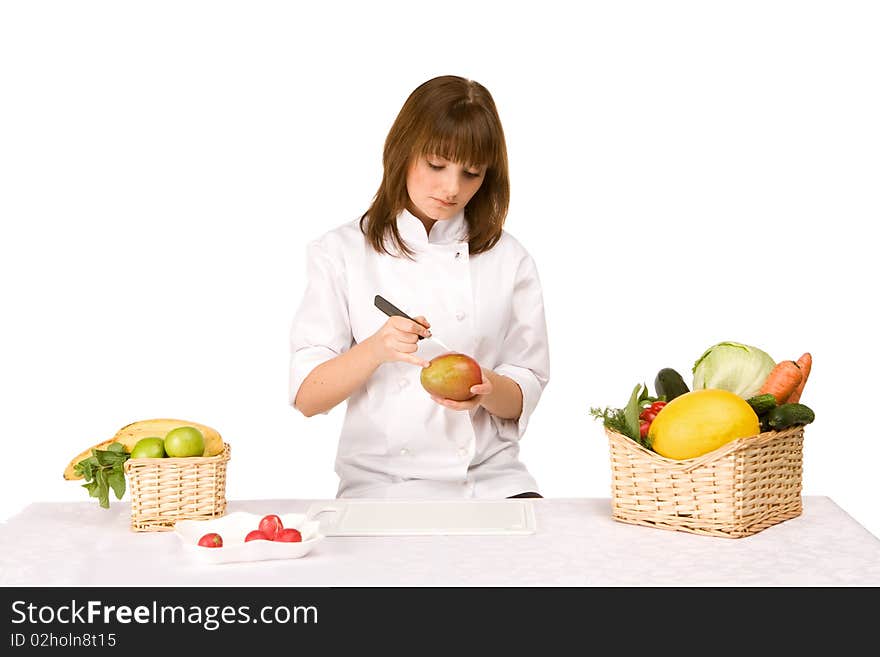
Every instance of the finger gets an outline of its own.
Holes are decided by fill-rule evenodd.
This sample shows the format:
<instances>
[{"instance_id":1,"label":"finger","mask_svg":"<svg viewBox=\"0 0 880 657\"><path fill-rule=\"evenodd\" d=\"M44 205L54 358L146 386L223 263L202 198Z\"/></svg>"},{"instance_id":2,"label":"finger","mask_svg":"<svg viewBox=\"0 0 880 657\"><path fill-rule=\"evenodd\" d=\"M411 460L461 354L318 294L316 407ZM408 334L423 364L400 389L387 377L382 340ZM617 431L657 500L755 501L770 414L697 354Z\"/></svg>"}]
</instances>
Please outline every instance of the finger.
<instances>
[{"instance_id":1,"label":"finger","mask_svg":"<svg viewBox=\"0 0 880 657\"><path fill-rule=\"evenodd\" d=\"M446 407L455 409L456 401L434 395L431 395L431 399L440 405Z\"/></svg>"},{"instance_id":2,"label":"finger","mask_svg":"<svg viewBox=\"0 0 880 657\"><path fill-rule=\"evenodd\" d=\"M478 384L470 387L470 392L476 395L485 395L491 393L493 387L489 384Z\"/></svg>"},{"instance_id":3,"label":"finger","mask_svg":"<svg viewBox=\"0 0 880 657\"><path fill-rule=\"evenodd\" d=\"M426 337L430 337L430 332L427 327L428 325L425 319L425 324L420 323L419 320L424 318L419 317L414 320L410 320L405 318L397 318L401 321L395 323L395 327L406 332L419 335Z\"/></svg>"},{"instance_id":4,"label":"finger","mask_svg":"<svg viewBox=\"0 0 880 657\"><path fill-rule=\"evenodd\" d=\"M430 366L430 362L414 354L418 349L418 345L399 342L396 344L391 345L391 349L397 353L398 359L407 362L417 365L421 367L426 367Z\"/></svg>"},{"instance_id":5,"label":"finger","mask_svg":"<svg viewBox=\"0 0 880 657\"><path fill-rule=\"evenodd\" d=\"M411 322L410 325L403 329L406 332L415 337L421 336L426 338L431 336L430 330L414 322Z\"/></svg>"},{"instance_id":6,"label":"finger","mask_svg":"<svg viewBox=\"0 0 880 657\"><path fill-rule=\"evenodd\" d=\"M418 342L418 335L414 333L401 330L396 332L395 339L401 342L414 344Z\"/></svg>"},{"instance_id":7,"label":"finger","mask_svg":"<svg viewBox=\"0 0 880 657\"><path fill-rule=\"evenodd\" d=\"M414 317L415 321L423 326L429 329L431 325L424 316L418 315L420 316Z\"/></svg>"},{"instance_id":8,"label":"finger","mask_svg":"<svg viewBox=\"0 0 880 657\"><path fill-rule=\"evenodd\" d=\"M476 402L472 400L461 402L458 401L431 395L431 398L437 403L452 410L461 411L469 410L475 406Z\"/></svg>"},{"instance_id":9,"label":"finger","mask_svg":"<svg viewBox=\"0 0 880 657\"><path fill-rule=\"evenodd\" d=\"M401 317L400 315L396 315L388 318L388 324L399 331L408 331L413 322L405 317Z\"/></svg>"},{"instance_id":10,"label":"finger","mask_svg":"<svg viewBox=\"0 0 880 657\"><path fill-rule=\"evenodd\" d=\"M429 329L425 326L416 322L412 322L411 331L416 334L420 335L424 337L430 337L431 333Z\"/></svg>"},{"instance_id":11,"label":"finger","mask_svg":"<svg viewBox=\"0 0 880 657\"><path fill-rule=\"evenodd\" d=\"M391 345L393 350L406 354L412 354L418 350L418 346L415 341L411 342L402 340L399 340Z\"/></svg>"},{"instance_id":12,"label":"finger","mask_svg":"<svg viewBox=\"0 0 880 657\"><path fill-rule=\"evenodd\" d=\"M428 329L427 327L414 319L411 319L395 315L389 318L389 323L396 328L410 332L420 332Z\"/></svg>"}]
</instances>

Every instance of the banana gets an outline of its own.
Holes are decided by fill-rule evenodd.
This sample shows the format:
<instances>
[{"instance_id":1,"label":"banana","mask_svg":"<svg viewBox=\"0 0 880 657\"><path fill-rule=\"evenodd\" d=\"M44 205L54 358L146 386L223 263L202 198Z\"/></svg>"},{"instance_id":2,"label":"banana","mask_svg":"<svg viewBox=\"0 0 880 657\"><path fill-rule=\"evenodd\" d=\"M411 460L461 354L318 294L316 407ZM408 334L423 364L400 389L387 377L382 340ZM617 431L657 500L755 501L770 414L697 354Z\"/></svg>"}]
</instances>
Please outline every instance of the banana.
<instances>
[{"instance_id":1,"label":"banana","mask_svg":"<svg viewBox=\"0 0 880 657\"><path fill-rule=\"evenodd\" d=\"M72 459L65 468L63 476L65 480L73 480L83 478L73 470L75 465L82 460L91 456L91 449L103 450L113 442L118 442L122 444L127 452L131 452L132 448L141 438L154 436L162 438L172 429L182 426L192 426L200 430L204 436L205 444L204 457L217 455L223 451L223 440L221 436L215 429L199 423L185 420L160 418L138 421L127 425L117 431L113 438L102 441L85 450Z\"/></svg>"}]
</instances>

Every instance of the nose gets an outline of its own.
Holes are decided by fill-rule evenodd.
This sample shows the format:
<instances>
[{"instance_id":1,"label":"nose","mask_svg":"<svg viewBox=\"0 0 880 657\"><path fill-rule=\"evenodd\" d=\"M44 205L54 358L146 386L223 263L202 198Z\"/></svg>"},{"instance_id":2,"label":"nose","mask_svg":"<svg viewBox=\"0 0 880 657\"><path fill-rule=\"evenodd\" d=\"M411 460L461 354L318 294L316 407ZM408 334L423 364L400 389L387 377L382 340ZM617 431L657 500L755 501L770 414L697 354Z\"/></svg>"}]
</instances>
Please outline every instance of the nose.
<instances>
[{"instance_id":1,"label":"nose","mask_svg":"<svg viewBox=\"0 0 880 657\"><path fill-rule=\"evenodd\" d=\"M450 202L455 200L459 191L459 178L453 167L447 167L447 170L443 173L447 174L443 177L441 194L443 194L443 200Z\"/></svg>"}]
</instances>

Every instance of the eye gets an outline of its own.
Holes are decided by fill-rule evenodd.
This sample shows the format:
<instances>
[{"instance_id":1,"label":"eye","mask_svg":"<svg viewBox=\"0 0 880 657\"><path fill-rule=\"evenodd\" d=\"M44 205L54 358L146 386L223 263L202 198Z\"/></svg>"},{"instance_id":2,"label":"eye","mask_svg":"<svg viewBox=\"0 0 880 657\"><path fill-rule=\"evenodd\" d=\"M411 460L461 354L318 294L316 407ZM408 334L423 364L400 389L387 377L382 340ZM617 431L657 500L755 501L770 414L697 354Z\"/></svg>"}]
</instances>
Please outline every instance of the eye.
<instances>
[{"instance_id":1,"label":"eye","mask_svg":"<svg viewBox=\"0 0 880 657\"><path fill-rule=\"evenodd\" d=\"M442 165L436 164L429 162L427 162L428 165L430 169L435 170L441 170L445 167Z\"/></svg>"},{"instance_id":2,"label":"eye","mask_svg":"<svg viewBox=\"0 0 880 657\"><path fill-rule=\"evenodd\" d=\"M482 174L479 172L474 173L476 172L465 171L464 174L466 177L474 179L477 178L481 177Z\"/></svg>"}]
</instances>

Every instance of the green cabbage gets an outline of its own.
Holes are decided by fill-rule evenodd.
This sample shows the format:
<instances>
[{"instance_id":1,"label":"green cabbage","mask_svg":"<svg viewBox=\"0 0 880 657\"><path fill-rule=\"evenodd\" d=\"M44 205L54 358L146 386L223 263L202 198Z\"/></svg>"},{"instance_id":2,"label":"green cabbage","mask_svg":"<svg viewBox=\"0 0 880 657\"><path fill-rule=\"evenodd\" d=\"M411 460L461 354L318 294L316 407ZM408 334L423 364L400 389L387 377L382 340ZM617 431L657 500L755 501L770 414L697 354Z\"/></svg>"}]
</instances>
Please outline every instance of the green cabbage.
<instances>
[{"instance_id":1,"label":"green cabbage","mask_svg":"<svg viewBox=\"0 0 880 657\"><path fill-rule=\"evenodd\" d=\"M766 352L756 347L734 342L721 342L706 350L693 365L693 390L709 388L727 390L747 399L756 395L776 363Z\"/></svg>"}]
</instances>

